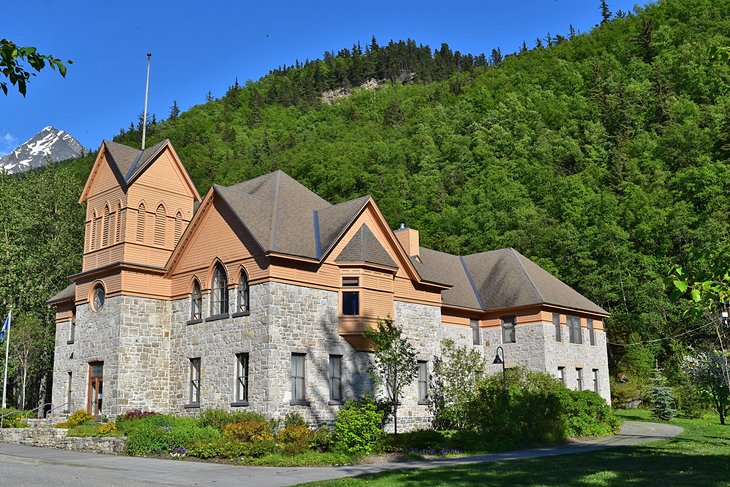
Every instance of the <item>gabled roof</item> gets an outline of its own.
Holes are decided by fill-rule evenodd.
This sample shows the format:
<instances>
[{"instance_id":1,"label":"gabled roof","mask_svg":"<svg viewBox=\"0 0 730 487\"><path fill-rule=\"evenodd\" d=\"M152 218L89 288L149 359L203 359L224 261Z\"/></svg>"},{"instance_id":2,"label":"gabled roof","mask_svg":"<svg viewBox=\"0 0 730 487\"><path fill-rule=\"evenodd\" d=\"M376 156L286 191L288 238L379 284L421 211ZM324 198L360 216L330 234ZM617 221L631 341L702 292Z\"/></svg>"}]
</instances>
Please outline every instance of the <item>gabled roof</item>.
<instances>
[{"instance_id":1,"label":"gabled roof","mask_svg":"<svg viewBox=\"0 0 730 487\"><path fill-rule=\"evenodd\" d=\"M63 302L75 300L75 283L72 283L65 288L54 296L47 300L47 304L51 305L56 304Z\"/></svg>"},{"instance_id":2,"label":"gabled roof","mask_svg":"<svg viewBox=\"0 0 730 487\"><path fill-rule=\"evenodd\" d=\"M508 248L469 255L462 257L421 248L420 255L423 266L438 278L452 285L451 289L442 292L442 302L446 305L484 310L488 311L536 305L549 305L608 316L609 313L512 248Z\"/></svg>"},{"instance_id":3,"label":"gabled roof","mask_svg":"<svg viewBox=\"0 0 730 487\"><path fill-rule=\"evenodd\" d=\"M84 200L90 188L93 177L98 169L99 159L104 150L107 155L107 160L118 179L124 190L138 177L142 174L145 170L165 148L169 146L177 162L182 166L169 139L164 140L148 148L141 150L111 141L104 140L92 170L80 197L80 201ZM186 171L183 169L184 178L194 196L200 202L200 196Z\"/></svg>"},{"instance_id":4,"label":"gabled roof","mask_svg":"<svg viewBox=\"0 0 730 487\"><path fill-rule=\"evenodd\" d=\"M362 262L380 265L396 269L398 268L397 264L383 247L367 225L363 224L357 232L351 239L335 260L342 263L351 262Z\"/></svg>"}]
</instances>

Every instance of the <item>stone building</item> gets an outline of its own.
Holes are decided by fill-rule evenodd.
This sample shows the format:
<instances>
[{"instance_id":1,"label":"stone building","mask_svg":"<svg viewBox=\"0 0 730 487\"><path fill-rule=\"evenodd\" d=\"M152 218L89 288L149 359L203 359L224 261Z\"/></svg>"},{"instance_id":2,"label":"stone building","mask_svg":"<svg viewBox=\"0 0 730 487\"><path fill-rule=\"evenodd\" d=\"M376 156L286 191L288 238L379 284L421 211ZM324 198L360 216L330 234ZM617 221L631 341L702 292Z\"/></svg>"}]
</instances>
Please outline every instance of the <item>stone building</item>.
<instances>
[{"instance_id":1,"label":"stone building","mask_svg":"<svg viewBox=\"0 0 730 487\"><path fill-rule=\"evenodd\" d=\"M296 410L312 423L332 422L342 402L373 390L367 371L370 354L362 332L380 319L392 317L418 351L419 378L410 387L400 409L399 422L406 428L426 425L430 417L428 403L429 372L444 338L482 351L490 365L499 345L507 367L520 366L557 375L570 387L594 390L610 400L604 324L605 311L513 249L503 249L465 256L455 256L420 247L418 231L403 227L393 231L370 196L331 205L280 170L228 187L214 185L202 199L168 140L142 151L108 141L103 142L79 201L86 204L85 245L81 272L70 277L73 283L48 301L57 309L53 388L53 408L80 409L112 418L133 408L192 415L204 408L249 409L277 418Z\"/></svg>"}]
</instances>

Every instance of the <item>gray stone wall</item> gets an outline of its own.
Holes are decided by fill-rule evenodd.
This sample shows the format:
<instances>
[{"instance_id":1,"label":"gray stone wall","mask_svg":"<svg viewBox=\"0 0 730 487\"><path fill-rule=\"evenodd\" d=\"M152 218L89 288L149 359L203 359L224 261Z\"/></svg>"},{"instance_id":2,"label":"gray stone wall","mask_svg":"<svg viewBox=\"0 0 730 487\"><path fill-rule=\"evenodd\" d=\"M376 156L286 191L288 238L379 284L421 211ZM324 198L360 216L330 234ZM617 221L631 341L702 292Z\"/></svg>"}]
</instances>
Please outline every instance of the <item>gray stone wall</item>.
<instances>
[{"instance_id":1,"label":"gray stone wall","mask_svg":"<svg viewBox=\"0 0 730 487\"><path fill-rule=\"evenodd\" d=\"M67 437L67 429L43 428L2 428L0 432L0 443L6 443L80 451L119 455L126 453L126 437Z\"/></svg>"},{"instance_id":2,"label":"gray stone wall","mask_svg":"<svg viewBox=\"0 0 730 487\"><path fill-rule=\"evenodd\" d=\"M169 408L170 339L170 302L130 296L118 296L106 299L104 306L96 313L88 304L78 306L76 310L76 329L73 343L68 345L70 322L59 323L56 328L52 400L54 414L66 409L72 411L87 408L89 375L89 362L104 361L102 404L101 414L113 418L119 414L134 409L165 411ZM71 404L66 408L69 371L71 375Z\"/></svg>"}]
</instances>

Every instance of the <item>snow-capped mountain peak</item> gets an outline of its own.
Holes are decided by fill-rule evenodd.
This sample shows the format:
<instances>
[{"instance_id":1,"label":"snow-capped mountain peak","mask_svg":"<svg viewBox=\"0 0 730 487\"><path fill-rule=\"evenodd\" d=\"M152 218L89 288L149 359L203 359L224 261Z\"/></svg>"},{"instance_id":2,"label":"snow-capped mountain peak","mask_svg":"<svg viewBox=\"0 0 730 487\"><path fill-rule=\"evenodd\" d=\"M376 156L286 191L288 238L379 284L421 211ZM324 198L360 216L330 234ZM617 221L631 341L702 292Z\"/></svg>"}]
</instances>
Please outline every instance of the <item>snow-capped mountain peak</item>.
<instances>
[{"instance_id":1,"label":"snow-capped mountain peak","mask_svg":"<svg viewBox=\"0 0 730 487\"><path fill-rule=\"evenodd\" d=\"M40 132L8 154L0 158L0 171L9 174L17 173L44 166L48 160L56 162L80 156L87 150L69 133L47 125Z\"/></svg>"}]
</instances>

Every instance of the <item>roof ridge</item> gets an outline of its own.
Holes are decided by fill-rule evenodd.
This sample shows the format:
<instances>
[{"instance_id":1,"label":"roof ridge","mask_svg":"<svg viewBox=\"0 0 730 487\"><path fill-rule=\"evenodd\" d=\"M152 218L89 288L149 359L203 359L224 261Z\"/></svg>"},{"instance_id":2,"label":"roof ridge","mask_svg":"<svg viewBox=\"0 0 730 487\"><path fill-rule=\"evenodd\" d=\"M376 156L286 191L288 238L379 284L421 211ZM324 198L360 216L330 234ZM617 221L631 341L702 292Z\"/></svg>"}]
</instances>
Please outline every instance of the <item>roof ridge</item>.
<instances>
[{"instance_id":1,"label":"roof ridge","mask_svg":"<svg viewBox=\"0 0 730 487\"><path fill-rule=\"evenodd\" d=\"M467 266L463 256L453 256L458 257L466 276L468 281L480 307L482 310L486 309L485 303L483 301L480 294L477 289L472 276ZM451 253L446 255L452 255Z\"/></svg>"},{"instance_id":2,"label":"roof ridge","mask_svg":"<svg viewBox=\"0 0 730 487\"><path fill-rule=\"evenodd\" d=\"M270 235L270 250L276 250L276 242L278 226L279 212L279 203L278 199L281 180L280 176L282 171L278 170L272 173L275 179L274 181L272 199L272 215Z\"/></svg>"},{"instance_id":3,"label":"roof ridge","mask_svg":"<svg viewBox=\"0 0 730 487\"><path fill-rule=\"evenodd\" d=\"M525 268L523 264L519 258L518 254L520 255L513 247L509 247L506 249L499 249L502 250L508 250L517 263L519 267L522 271L541 302L545 303L546 301L542 294L541 294L532 278Z\"/></svg>"}]
</instances>

